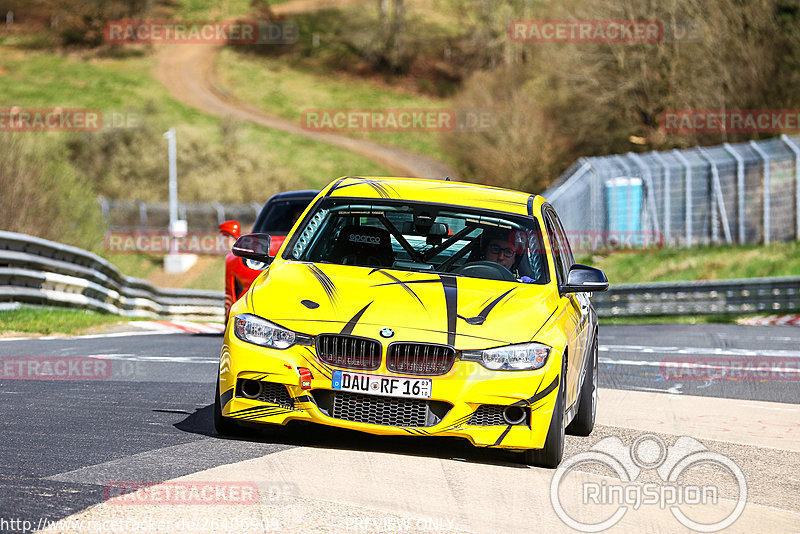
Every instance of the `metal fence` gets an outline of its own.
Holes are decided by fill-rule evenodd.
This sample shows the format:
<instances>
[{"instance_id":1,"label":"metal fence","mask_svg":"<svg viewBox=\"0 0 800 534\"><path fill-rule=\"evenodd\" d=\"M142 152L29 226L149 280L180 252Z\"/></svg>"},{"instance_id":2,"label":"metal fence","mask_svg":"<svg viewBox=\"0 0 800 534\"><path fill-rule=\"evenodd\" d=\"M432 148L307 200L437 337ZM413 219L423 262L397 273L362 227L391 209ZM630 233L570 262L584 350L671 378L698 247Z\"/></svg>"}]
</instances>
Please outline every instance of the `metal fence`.
<instances>
[{"instance_id":1,"label":"metal fence","mask_svg":"<svg viewBox=\"0 0 800 534\"><path fill-rule=\"evenodd\" d=\"M108 222L109 230L138 230L143 231L165 229L169 227L169 202L147 202L131 200L115 200L99 198L103 215ZM178 219L186 220L189 229L193 231L216 231L219 224L227 220L238 220L244 229L252 227L258 214L263 207L263 203L235 204L224 205L219 203L178 203Z\"/></svg>"},{"instance_id":2,"label":"metal fence","mask_svg":"<svg viewBox=\"0 0 800 534\"><path fill-rule=\"evenodd\" d=\"M765 243L780 241L800 240L800 136L783 136L773 139L690 149L582 158L566 171L544 195L557 209L567 231L577 233L640 232L659 236L665 246L690 246L698 244Z\"/></svg>"}]
</instances>

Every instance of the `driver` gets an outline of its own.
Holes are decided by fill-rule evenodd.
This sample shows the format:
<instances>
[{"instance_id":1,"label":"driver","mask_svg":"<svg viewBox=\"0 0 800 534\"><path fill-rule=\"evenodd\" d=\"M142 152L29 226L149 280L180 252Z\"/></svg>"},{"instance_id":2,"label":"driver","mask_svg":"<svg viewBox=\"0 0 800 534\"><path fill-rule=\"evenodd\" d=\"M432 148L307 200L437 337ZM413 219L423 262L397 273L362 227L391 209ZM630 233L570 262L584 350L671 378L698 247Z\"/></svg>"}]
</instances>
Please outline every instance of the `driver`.
<instances>
[{"instance_id":1,"label":"driver","mask_svg":"<svg viewBox=\"0 0 800 534\"><path fill-rule=\"evenodd\" d=\"M499 264L508 269L517 277L518 281L525 283L533 283L534 279L527 276L520 277L516 269L518 263L517 252L521 253L522 243L517 240L518 233L510 230L485 230L482 237L484 242L483 254L485 259Z\"/></svg>"}]
</instances>

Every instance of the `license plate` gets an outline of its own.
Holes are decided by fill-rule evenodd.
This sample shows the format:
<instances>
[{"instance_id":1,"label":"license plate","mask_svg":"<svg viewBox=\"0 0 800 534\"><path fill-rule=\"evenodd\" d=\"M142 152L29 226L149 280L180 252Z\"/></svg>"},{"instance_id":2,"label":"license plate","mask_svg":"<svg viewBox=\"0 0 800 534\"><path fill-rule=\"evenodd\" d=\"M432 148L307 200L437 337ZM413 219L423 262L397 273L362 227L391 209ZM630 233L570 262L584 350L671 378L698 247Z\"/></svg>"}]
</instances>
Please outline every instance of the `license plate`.
<instances>
[{"instance_id":1,"label":"license plate","mask_svg":"<svg viewBox=\"0 0 800 534\"><path fill-rule=\"evenodd\" d=\"M431 399L432 379L427 379L373 375L335 370L332 379L332 389L366 394L408 398Z\"/></svg>"}]
</instances>

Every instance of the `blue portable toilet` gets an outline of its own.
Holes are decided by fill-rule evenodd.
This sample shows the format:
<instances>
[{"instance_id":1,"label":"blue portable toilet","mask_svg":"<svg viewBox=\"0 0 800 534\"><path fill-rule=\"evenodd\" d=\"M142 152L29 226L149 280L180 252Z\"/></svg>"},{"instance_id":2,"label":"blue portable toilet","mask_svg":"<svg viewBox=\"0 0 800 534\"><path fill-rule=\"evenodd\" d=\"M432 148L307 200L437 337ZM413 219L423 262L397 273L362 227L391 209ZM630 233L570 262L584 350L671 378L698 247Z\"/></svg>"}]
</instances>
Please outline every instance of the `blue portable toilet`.
<instances>
[{"instance_id":1,"label":"blue portable toilet","mask_svg":"<svg viewBox=\"0 0 800 534\"><path fill-rule=\"evenodd\" d=\"M632 232L641 232L642 228L641 213L642 215L643 183L641 178L631 177L618 177L605 181L608 229L609 231Z\"/></svg>"}]
</instances>

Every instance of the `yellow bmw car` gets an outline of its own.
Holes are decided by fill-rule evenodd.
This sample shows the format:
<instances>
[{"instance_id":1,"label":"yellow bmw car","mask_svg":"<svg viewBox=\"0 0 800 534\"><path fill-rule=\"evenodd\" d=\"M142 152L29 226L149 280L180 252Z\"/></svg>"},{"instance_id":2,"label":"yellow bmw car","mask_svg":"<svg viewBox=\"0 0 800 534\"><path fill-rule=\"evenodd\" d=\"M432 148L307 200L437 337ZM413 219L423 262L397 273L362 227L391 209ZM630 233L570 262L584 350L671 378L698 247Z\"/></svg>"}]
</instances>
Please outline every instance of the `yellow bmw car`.
<instances>
[{"instance_id":1,"label":"yellow bmw car","mask_svg":"<svg viewBox=\"0 0 800 534\"><path fill-rule=\"evenodd\" d=\"M270 235L251 234L240 237L232 249L235 255L270 264L231 309L220 358L214 421L219 434L235 434L244 422L280 425L299 420L384 435L445 436L465 438L476 446L520 450L529 464L555 468L562 459L565 431L587 436L593 429L597 402L597 318L589 300L590 292L607 290L608 282L602 271L574 263L569 243L554 208L541 197L504 189L445 181L401 178L344 177L325 187L302 215L275 256L270 257Z\"/></svg>"}]
</instances>

